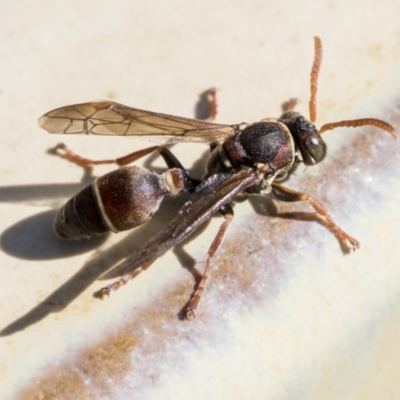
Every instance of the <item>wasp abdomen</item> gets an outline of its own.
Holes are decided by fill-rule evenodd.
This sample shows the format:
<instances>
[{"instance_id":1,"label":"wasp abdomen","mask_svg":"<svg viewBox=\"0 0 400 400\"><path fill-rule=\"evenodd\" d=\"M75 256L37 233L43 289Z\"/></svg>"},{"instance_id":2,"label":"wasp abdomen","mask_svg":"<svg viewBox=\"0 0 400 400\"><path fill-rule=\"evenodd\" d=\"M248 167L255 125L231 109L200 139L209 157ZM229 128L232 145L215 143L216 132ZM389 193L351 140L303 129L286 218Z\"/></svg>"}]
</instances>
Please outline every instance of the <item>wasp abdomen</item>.
<instances>
[{"instance_id":1,"label":"wasp abdomen","mask_svg":"<svg viewBox=\"0 0 400 400\"><path fill-rule=\"evenodd\" d=\"M118 169L98 178L89 186L84 189L66 203L57 215L54 225L55 233L62 238L71 240L87 238L93 235L99 235L110 231L117 232L127 230L140 225L148 221L158 209L164 195L171 192L171 188L166 185L165 175L175 172L179 174L181 170L170 170L165 174L159 175L146 169L135 166L131 166Z\"/></svg>"}]
</instances>

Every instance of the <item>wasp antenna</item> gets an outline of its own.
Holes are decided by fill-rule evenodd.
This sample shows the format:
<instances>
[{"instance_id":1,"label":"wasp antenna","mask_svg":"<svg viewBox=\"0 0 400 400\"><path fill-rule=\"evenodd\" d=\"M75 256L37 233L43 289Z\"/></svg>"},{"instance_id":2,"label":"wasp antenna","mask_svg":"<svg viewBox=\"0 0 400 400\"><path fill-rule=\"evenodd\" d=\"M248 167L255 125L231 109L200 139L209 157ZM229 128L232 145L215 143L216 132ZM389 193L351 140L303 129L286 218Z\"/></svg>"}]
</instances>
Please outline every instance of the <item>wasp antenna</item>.
<instances>
[{"instance_id":1,"label":"wasp antenna","mask_svg":"<svg viewBox=\"0 0 400 400\"><path fill-rule=\"evenodd\" d=\"M322 60L322 44L321 40L318 36L314 36L314 59L311 71L310 78L311 76L310 82L310 86L311 94L309 103L309 107L310 121L315 123L316 117L316 97L318 86L318 80L319 72Z\"/></svg>"},{"instance_id":2,"label":"wasp antenna","mask_svg":"<svg viewBox=\"0 0 400 400\"><path fill-rule=\"evenodd\" d=\"M319 131L319 135L326 131L334 129L340 127L357 127L369 125L377 127L382 129L390 133L396 140L397 136L395 129L389 124L384 121L378 119L370 118L362 118L364 119L347 120L331 123L324 124Z\"/></svg>"}]
</instances>

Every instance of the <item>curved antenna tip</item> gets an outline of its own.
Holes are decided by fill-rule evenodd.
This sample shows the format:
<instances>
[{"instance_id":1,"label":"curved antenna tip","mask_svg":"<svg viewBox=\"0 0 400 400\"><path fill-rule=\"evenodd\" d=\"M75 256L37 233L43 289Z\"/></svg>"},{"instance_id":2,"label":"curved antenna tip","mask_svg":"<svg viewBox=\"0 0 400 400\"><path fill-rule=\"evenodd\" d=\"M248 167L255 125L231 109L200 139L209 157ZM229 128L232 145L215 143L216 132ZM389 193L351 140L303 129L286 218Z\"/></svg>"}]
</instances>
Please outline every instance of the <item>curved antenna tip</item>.
<instances>
[{"instance_id":1,"label":"curved antenna tip","mask_svg":"<svg viewBox=\"0 0 400 400\"><path fill-rule=\"evenodd\" d=\"M324 124L319 130L319 135L326 131L334 129L340 127L353 127L370 126L374 126L386 131L391 134L394 139L397 139L397 135L396 131L393 126L386 122L378 119L370 118L362 118L364 119L346 120L336 122Z\"/></svg>"}]
</instances>

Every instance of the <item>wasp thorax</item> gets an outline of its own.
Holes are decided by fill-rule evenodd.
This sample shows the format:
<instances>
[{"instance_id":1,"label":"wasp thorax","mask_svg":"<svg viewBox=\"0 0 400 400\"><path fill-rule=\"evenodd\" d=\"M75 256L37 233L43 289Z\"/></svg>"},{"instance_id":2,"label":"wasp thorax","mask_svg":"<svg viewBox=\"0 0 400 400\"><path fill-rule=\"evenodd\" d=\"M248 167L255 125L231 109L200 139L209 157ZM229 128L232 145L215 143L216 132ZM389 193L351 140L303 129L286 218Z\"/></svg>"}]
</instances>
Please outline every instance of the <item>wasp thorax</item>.
<instances>
[{"instance_id":1,"label":"wasp thorax","mask_svg":"<svg viewBox=\"0 0 400 400\"><path fill-rule=\"evenodd\" d=\"M308 165L313 165L323 160L326 152L326 146L314 124L299 113L292 111L286 111L279 119L280 122L287 126L295 141L300 151L304 163Z\"/></svg>"},{"instance_id":2,"label":"wasp thorax","mask_svg":"<svg viewBox=\"0 0 400 400\"><path fill-rule=\"evenodd\" d=\"M260 122L250 125L237 135L223 145L226 153L233 166L239 166L243 165L254 166L261 164L265 164L269 174L293 164L294 155L294 145L289 131L284 125L278 122L272 122Z\"/></svg>"}]
</instances>

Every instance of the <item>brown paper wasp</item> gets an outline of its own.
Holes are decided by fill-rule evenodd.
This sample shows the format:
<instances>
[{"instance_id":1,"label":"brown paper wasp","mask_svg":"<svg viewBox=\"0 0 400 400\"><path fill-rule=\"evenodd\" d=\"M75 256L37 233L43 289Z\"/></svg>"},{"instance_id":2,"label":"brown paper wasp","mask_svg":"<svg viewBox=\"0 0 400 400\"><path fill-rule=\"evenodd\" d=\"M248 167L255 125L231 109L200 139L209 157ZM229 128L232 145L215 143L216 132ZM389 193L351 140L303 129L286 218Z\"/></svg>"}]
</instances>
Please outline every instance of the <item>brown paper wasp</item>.
<instances>
[{"instance_id":1,"label":"brown paper wasp","mask_svg":"<svg viewBox=\"0 0 400 400\"><path fill-rule=\"evenodd\" d=\"M320 38L314 37L315 50L310 83L309 120L293 110L296 101L288 101L279 119L265 119L252 124L223 125L204 120L191 119L131 108L114 102L102 101L66 106L50 111L39 119L39 125L50 133L83 134L160 137L166 143L185 141L210 143L211 152L201 181L193 179L167 147L153 146L114 160L95 161L79 157L62 145L58 147L69 160L84 166L106 163L116 163L120 168L99 178L67 202L57 215L54 225L57 236L71 240L84 238L110 231L117 232L133 228L148 221L153 217L165 195L176 196L184 192L190 192L190 198L167 226L119 265L128 273L115 282L102 289L102 294L107 295L144 271L160 256L187 237L205 221L218 211L225 218L209 250L203 275L185 310L185 318L193 318L209 275L211 260L222 243L233 216L232 202L237 196L264 195L270 194L276 199L286 202L307 201L317 214L324 218L329 229L341 240L354 249L358 247L358 242L337 226L324 206L306 193L295 192L277 183L288 175L298 163L303 162L307 167L323 161L327 148L321 137L322 132L339 127L355 127L371 125L387 131L396 139L396 132L392 126L381 120L369 118L324 124L319 130L315 127L317 83L322 57L322 44ZM144 168L126 165L156 150L164 159L169 169L160 175ZM210 107L215 115L215 91L209 91Z\"/></svg>"}]
</instances>

